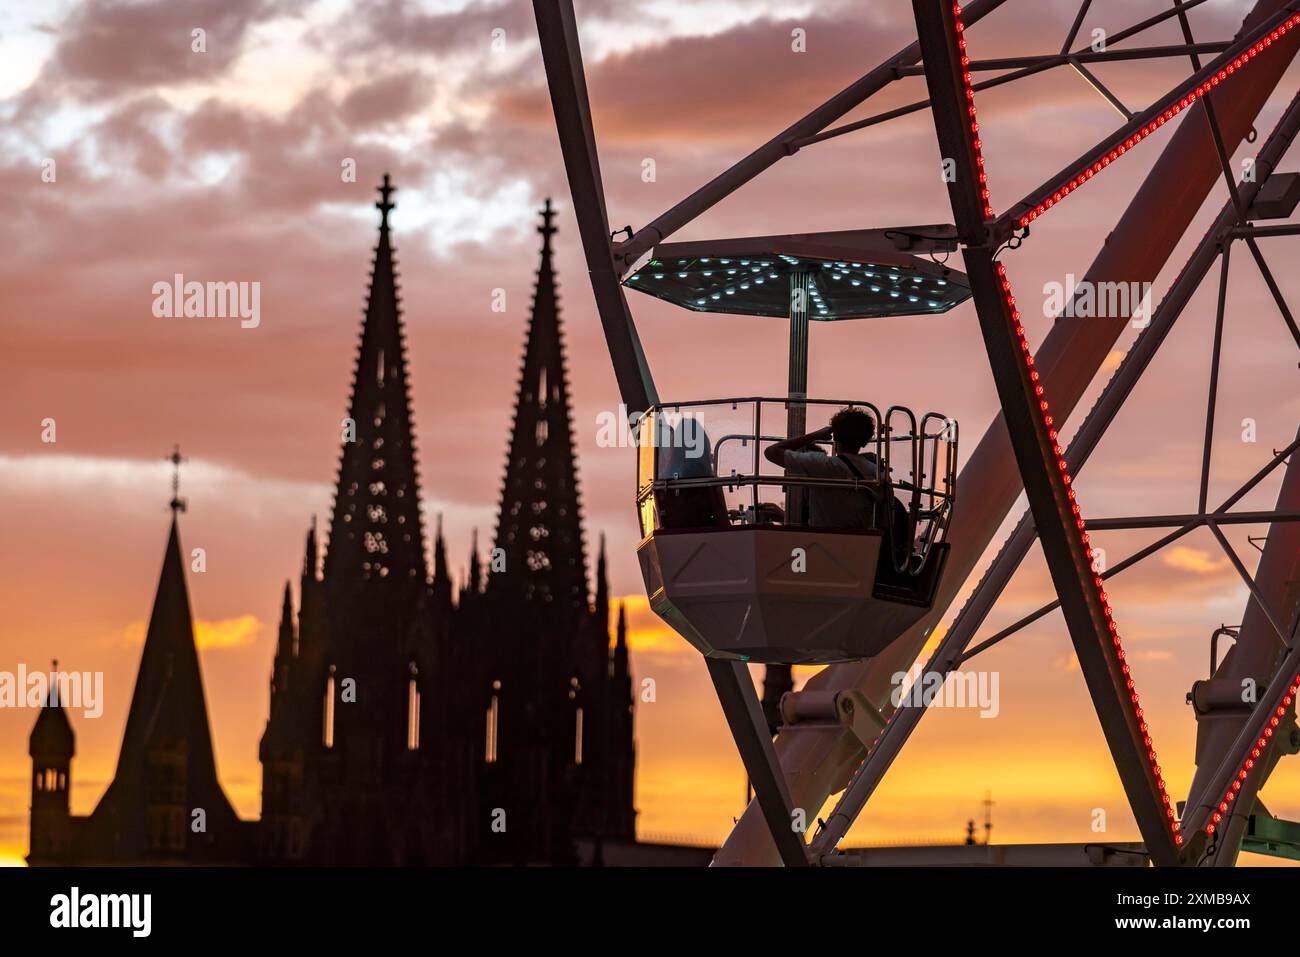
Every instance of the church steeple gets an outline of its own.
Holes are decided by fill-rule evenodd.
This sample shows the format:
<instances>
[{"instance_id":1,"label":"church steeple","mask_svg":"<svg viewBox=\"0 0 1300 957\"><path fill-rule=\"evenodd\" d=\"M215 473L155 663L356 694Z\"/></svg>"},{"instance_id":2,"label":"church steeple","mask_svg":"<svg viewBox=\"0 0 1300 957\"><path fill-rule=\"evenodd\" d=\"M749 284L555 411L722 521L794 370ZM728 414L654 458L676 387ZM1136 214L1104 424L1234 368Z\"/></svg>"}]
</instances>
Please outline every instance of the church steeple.
<instances>
[{"instance_id":1,"label":"church steeple","mask_svg":"<svg viewBox=\"0 0 1300 957\"><path fill-rule=\"evenodd\" d=\"M125 729L118 769L118 779L134 764L142 767L147 754L161 738L185 739L192 769L218 788L206 706L176 517L174 513Z\"/></svg>"},{"instance_id":2,"label":"church steeple","mask_svg":"<svg viewBox=\"0 0 1300 957\"><path fill-rule=\"evenodd\" d=\"M324 602L323 587L319 574L319 553L316 516L313 515L306 536L299 586L299 599L296 630L290 625L292 636L291 654L284 659L286 663L304 657L311 658L322 653ZM291 609L286 583L286 593L282 616ZM277 650L277 667L282 654ZM285 626L282 621L282 643Z\"/></svg>"},{"instance_id":3,"label":"church steeple","mask_svg":"<svg viewBox=\"0 0 1300 957\"><path fill-rule=\"evenodd\" d=\"M620 603L619 607L616 636L612 662L613 674L616 679L625 678L629 676L629 663L627 638L626 603Z\"/></svg>"},{"instance_id":4,"label":"church steeple","mask_svg":"<svg viewBox=\"0 0 1300 957\"><path fill-rule=\"evenodd\" d=\"M569 395L552 257L555 212L548 198L542 210L540 262L521 369L495 544L504 554L505 570L489 578L488 590L568 613L588 610L588 588L581 525Z\"/></svg>"},{"instance_id":5,"label":"church steeple","mask_svg":"<svg viewBox=\"0 0 1300 957\"><path fill-rule=\"evenodd\" d=\"M117 860L135 860L144 854L187 855L197 859L240 842L237 819L218 778L178 530L179 502L174 490L171 525L114 778L92 816L107 823L112 840L104 855ZM190 831L191 809L205 809L207 831Z\"/></svg>"},{"instance_id":6,"label":"church steeple","mask_svg":"<svg viewBox=\"0 0 1300 957\"><path fill-rule=\"evenodd\" d=\"M537 281L527 330L495 537L481 543L474 529L467 566L458 561L454 585L442 515L438 517L424 569L415 454L390 237L393 187L386 181L380 193L380 234L349 409L354 432L345 439L330 533L319 577L315 532L309 533L297 617L297 648L280 695L274 694L261 748L263 808L258 832L262 859L278 863L574 863L575 837L595 834L625 840L634 838L632 701L624 625L613 641L608 567L602 542L595 575L588 581L580 519L569 396L554 272L555 211L549 201L541 212ZM509 838L484 829L495 808L510 809Z\"/></svg>"},{"instance_id":7,"label":"church steeple","mask_svg":"<svg viewBox=\"0 0 1300 957\"><path fill-rule=\"evenodd\" d=\"M432 588L435 601L441 608L451 605L452 591L452 584L447 559L445 541L443 531L442 516L440 512L437 517L434 550L434 570L432 584Z\"/></svg>"},{"instance_id":8,"label":"church steeple","mask_svg":"<svg viewBox=\"0 0 1300 957\"><path fill-rule=\"evenodd\" d=\"M75 736L62 702L58 700L58 685L56 680L51 683L46 699L29 738L29 754L39 766L66 767L75 753ZM58 676L58 663L56 659L51 666L51 675Z\"/></svg>"},{"instance_id":9,"label":"church steeple","mask_svg":"<svg viewBox=\"0 0 1300 957\"><path fill-rule=\"evenodd\" d=\"M281 616L277 645L277 658L287 661L292 658L296 644L295 637L293 600L290 582L286 581L284 585Z\"/></svg>"},{"instance_id":10,"label":"church steeple","mask_svg":"<svg viewBox=\"0 0 1300 957\"><path fill-rule=\"evenodd\" d=\"M325 565L325 577L336 584L380 580L423 585L427 579L405 347L396 284L388 218L394 206L390 178L386 173L379 189L381 222L348 415L343 425L343 445Z\"/></svg>"},{"instance_id":11,"label":"church steeple","mask_svg":"<svg viewBox=\"0 0 1300 957\"><path fill-rule=\"evenodd\" d=\"M29 752L32 762L32 778L30 796L30 849L29 864L64 863L63 857L69 849L70 825L69 800L72 759L75 753L75 737L66 712L58 695L58 662L54 661L51 668L51 687L29 738Z\"/></svg>"},{"instance_id":12,"label":"church steeple","mask_svg":"<svg viewBox=\"0 0 1300 957\"><path fill-rule=\"evenodd\" d=\"M594 607L593 608L597 626L603 633L607 633L609 617L609 595L605 543L605 536L602 531L599 540L595 587Z\"/></svg>"},{"instance_id":13,"label":"church steeple","mask_svg":"<svg viewBox=\"0 0 1300 957\"><path fill-rule=\"evenodd\" d=\"M471 549L468 570L462 593L463 596L477 596L482 590L483 586L482 569L478 546L478 530L473 528L471 538Z\"/></svg>"},{"instance_id":14,"label":"church steeple","mask_svg":"<svg viewBox=\"0 0 1300 957\"><path fill-rule=\"evenodd\" d=\"M285 581L276 650L273 665L271 688L271 698L273 710L279 703L279 698L287 689L289 682L289 676L297 646L297 636L295 627L292 594L290 582Z\"/></svg>"},{"instance_id":15,"label":"church steeple","mask_svg":"<svg viewBox=\"0 0 1300 957\"><path fill-rule=\"evenodd\" d=\"M317 581L317 576L319 556L317 539L316 518L313 514L306 540L302 573L302 583L313 583Z\"/></svg>"}]
</instances>

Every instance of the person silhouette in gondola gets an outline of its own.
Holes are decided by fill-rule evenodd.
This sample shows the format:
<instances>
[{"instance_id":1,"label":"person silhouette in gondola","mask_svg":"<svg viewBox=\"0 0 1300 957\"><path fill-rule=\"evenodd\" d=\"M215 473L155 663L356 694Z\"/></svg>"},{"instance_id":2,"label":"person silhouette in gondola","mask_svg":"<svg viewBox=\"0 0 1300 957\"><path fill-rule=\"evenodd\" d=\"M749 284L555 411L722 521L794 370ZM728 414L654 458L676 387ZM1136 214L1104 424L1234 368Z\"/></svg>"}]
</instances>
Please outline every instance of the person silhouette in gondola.
<instances>
[{"instance_id":1,"label":"person silhouette in gondola","mask_svg":"<svg viewBox=\"0 0 1300 957\"><path fill-rule=\"evenodd\" d=\"M836 412L828 427L773 444L763 452L768 461L785 469L787 476L858 480L871 483L879 483L879 471L876 455L861 451L876 435L873 417L863 410L849 406ZM884 499L877 484L857 489L841 487L813 487L808 490L809 525L813 527L862 530L882 527L877 519L878 505ZM832 448L829 454L817 445L830 440Z\"/></svg>"}]
</instances>

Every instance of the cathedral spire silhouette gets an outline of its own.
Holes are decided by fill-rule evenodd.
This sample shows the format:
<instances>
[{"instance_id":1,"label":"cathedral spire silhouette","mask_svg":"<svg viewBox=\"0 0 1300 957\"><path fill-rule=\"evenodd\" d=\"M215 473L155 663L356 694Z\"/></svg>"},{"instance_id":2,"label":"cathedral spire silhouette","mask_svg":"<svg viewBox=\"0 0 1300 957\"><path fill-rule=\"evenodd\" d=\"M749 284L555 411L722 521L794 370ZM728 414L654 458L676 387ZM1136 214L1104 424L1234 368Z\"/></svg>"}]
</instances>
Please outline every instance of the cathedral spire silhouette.
<instances>
[{"instance_id":1,"label":"cathedral spire silhouette","mask_svg":"<svg viewBox=\"0 0 1300 957\"><path fill-rule=\"evenodd\" d=\"M284 586L281 612L274 663L271 694L273 703L277 698L277 693L285 688L288 682L287 677L296 653L297 639L294 618L293 600L290 582L286 580Z\"/></svg>"},{"instance_id":2,"label":"cathedral spire silhouette","mask_svg":"<svg viewBox=\"0 0 1300 957\"><path fill-rule=\"evenodd\" d=\"M313 582L317 580L319 557L317 538L316 518L313 514L306 538L302 576L303 582Z\"/></svg>"},{"instance_id":3,"label":"cathedral spire silhouette","mask_svg":"<svg viewBox=\"0 0 1300 957\"><path fill-rule=\"evenodd\" d=\"M325 577L336 583L379 580L424 585L427 579L405 346L388 219L395 189L386 173L379 189L381 221L348 414L343 426L343 443L325 565Z\"/></svg>"},{"instance_id":4,"label":"cathedral spire silhouette","mask_svg":"<svg viewBox=\"0 0 1300 957\"><path fill-rule=\"evenodd\" d=\"M478 528L473 528L471 532L471 544L468 568L462 590L462 603L466 600L472 601L482 592L483 584L482 567L479 554L478 539Z\"/></svg>"},{"instance_id":5,"label":"cathedral spire silhouette","mask_svg":"<svg viewBox=\"0 0 1300 957\"><path fill-rule=\"evenodd\" d=\"M452 602L452 593L453 589L447 557L443 528L442 513L437 515L434 549L434 569L432 583L433 597L439 608L446 610L450 609Z\"/></svg>"},{"instance_id":6,"label":"cathedral spire silhouette","mask_svg":"<svg viewBox=\"0 0 1300 957\"><path fill-rule=\"evenodd\" d=\"M75 754L75 737L63 703L59 698L57 680L52 682L46 694L46 699L29 738L29 754L69 759ZM56 658L52 661L50 673L58 676L58 662Z\"/></svg>"},{"instance_id":7,"label":"cathedral spire silhouette","mask_svg":"<svg viewBox=\"0 0 1300 957\"><path fill-rule=\"evenodd\" d=\"M287 579L284 584L281 615L277 645L277 654L282 655L286 658L291 658L295 644L293 600L292 595L291 584Z\"/></svg>"},{"instance_id":8,"label":"cathedral spire silhouette","mask_svg":"<svg viewBox=\"0 0 1300 957\"><path fill-rule=\"evenodd\" d=\"M626 604L621 602L619 606L613 664L615 676L625 676L629 674L627 636Z\"/></svg>"},{"instance_id":9,"label":"cathedral spire silhouette","mask_svg":"<svg viewBox=\"0 0 1300 957\"><path fill-rule=\"evenodd\" d=\"M633 707L623 625L611 646L609 578L603 539L591 588L586 576L570 412L552 258L555 214L549 200L542 212L540 258L510 438L495 546L480 552L477 530L455 599L440 515L426 558L404 343L390 230L393 186L386 175L380 190L378 233L327 538L311 522L301 560L279 592L279 625L269 680L269 716L257 750L262 770L260 820L239 821L217 780L178 527L185 505L179 491L180 452L174 451L170 533L116 777L92 816L71 815L67 798L74 744L69 714L45 708L32 735L31 863L201 863L336 864L577 863L580 841L635 840ZM495 809L509 810L509 832L492 829ZM206 830L191 828L200 810L206 815Z\"/></svg>"},{"instance_id":10,"label":"cathedral spire silhouette","mask_svg":"<svg viewBox=\"0 0 1300 957\"><path fill-rule=\"evenodd\" d=\"M75 736L62 701L58 700L57 685L52 682L45 704L41 709L29 738L28 753L32 761L30 860L60 862L70 849L71 826L70 813L71 762L75 754ZM58 675L58 660L52 663L51 674Z\"/></svg>"},{"instance_id":11,"label":"cathedral spire silhouette","mask_svg":"<svg viewBox=\"0 0 1300 957\"><path fill-rule=\"evenodd\" d=\"M173 513L163 562L126 725L118 768L118 776L133 765L142 765L150 748L162 737L186 736L188 742L190 770L217 787L214 759L178 528L178 499L173 492Z\"/></svg>"},{"instance_id":12,"label":"cathedral spire silhouette","mask_svg":"<svg viewBox=\"0 0 1300 957\"><path fill-rule=\"evenodd\" d=\"M608 628L609 594L606 554L605 536L603 531L599 538L597 565L595 579L595 591L593 609L596 621L600 629L604 630Z\"/></svg>"},{"instance_id":13,"label":"cathedral spire silhouette","mask_svg":"<svg viewBox=\"0 0 1300 957\"><path fill-rule=\"evenodd\" d=\"M185 505L178 495L179 451L171 457L175 467L170 530L114 777L93 816L112 821L112 857L152 852L189 852L202 856L206 845L218 845L231 839L231 829L237 828L236 817L218 778L177 521ZM190 833L188 808L204 808L208 831ZM181 796L177 802L159 805L158 781L166 777L170 794Z\"/></svg>"},{"instance_id":14,"label":"cathedral spire silhouette","mask_svg":"<svg viewBox=\"0 0 1300 957\"><path fill-rule=\"evenodd\" d=\"M64 706L58 695L57 679L52 681L46 695L46 699L29 737L29 755L36 761L65 771L75 752L75 736ZM58 660L53 660L50 674L58 676Z\"/></svg>"},{"instance_id":15,"label":"cathedral spire silhouette","mask_svg":"<svg viewBox=\"0 0 1300 957\"><path fill-rule=\"evenodd\" d=\"M538 228L543 240L519 381L496 535L496 547L501 550L506 569L489 577L488 591L500 593L503 586L509 596L569 614L588 611L588 586L579 502L569 393L552 256L555 213L549 197L541 211L542 223Z\"/></svg>"}]
</instances>

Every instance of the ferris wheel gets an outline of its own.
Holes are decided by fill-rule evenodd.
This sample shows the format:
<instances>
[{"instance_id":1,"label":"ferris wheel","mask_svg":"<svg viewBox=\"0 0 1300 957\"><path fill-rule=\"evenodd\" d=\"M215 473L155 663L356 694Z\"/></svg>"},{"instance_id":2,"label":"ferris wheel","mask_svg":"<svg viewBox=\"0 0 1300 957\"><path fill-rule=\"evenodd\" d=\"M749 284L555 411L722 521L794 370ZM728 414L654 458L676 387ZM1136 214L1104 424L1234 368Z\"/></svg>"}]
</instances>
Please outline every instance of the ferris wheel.
<instances>
[{"instance_id":1,"label":"ferris wheel","mask_svg":"<svg viewBox=\"0 0 1300 957\"><path fill-rule=\"evenodd\" d=\"M1300 751L1294 704L1300 688L1300 437L1260 458L1251 479L1217 505L1208 496L1232 248L1248 256L1269 290L1281 325L1300 348L1300 330L1263 252L1265 241L1299 234L1300 174L1278 169L1300 128L1300 95L1292 98L1272 132L1258 140L1253 123L1294 59L1300 39L1300 0L1258 0L1234 37L1196 38L1187 13L1208 0L1174 0L1168 9L1110 33L1102 49L1079 40L1092 0L1082 0L1058 52L981 60L981 21L1016 16L1017 0L912 0L917 39L646 225L611 234L572 1L533 0L551 98L592 287L622 401L639 416L636 503L642 536L638 554L651 608L702 654L756 797L715 858L715 864L824 865L851 862L838 846L926 711L891 703L891 675L909 670L957 595L974 587L924 667L943 676L1058 608L1142 840L1136 847L1059 848L1061 862L1111 863L1120 853L1158 865L1228 866L1245 844L1300 857L1300 830L1268 817L1256 796L1281 757ZM870 224L862 229L671 242L672 235L733 192L797 151L914 113L929 113L943 162L952 224ZM1188 693L1197 721L1196 770L1184 801L1170 794L1124 647L1124 611L1107 596L1108 580L1197 529L1211 533L1250 594L1240 625L1214 633L1210 673ZM1197 503L1186 513L1088 518L1073 484L1200 285L1217 270L1218 291ZM944 412L874 404L863 396L819 396L807 380L809 323L942 313L970 302L978 321L1001 412L959 466L958 424ZM1136 302L1086 323L1055 323L1040 344L1027 339L1012 284L1016 250L1033 239L1034 226L1115 164L1144 164L1149 171L1079 284L1154 283L1211 191L1224 182L1229 196L1087 414L1078 405L1129 321ZM629 304L628 289L698 312L784 317L789 322L789 375L784 395L659 397ZM1005 210L993 206L999 170L984 160L978 109L980 91L1060 68L1077 71L1123 118L1114 130ZM1056 600L975 645L974 639L1036 539L1046 560ZM1131 111L1093 72L1099 63L1154 60L1187 63L1187 76L1143 108ZM748 664L827 664L805 686L782 697L776 742L748 674ZM847 123L843 118L896 81L922 75L928 98ZM1097 561L1090 532L1158 529L1150 544L1106 568ZM1256 568L1250 570L1222 530L1242 524L1266 531ZM977 564L1024 491L1029 506L977 583ZM1272 510L1235 509L1261 483L1282 477ZM1144 33L1169 21L1178 26L1182 43L1140 46ZM1254 166L1239 179L1229 159L1242 141L1254 144ZM810 836L797 823L839 793L838 803ZM1073 413L1078 425L1067 448L1057 433ZM1170 124L1163 149L1144 141Z\"/></svg>"}]
</instances>

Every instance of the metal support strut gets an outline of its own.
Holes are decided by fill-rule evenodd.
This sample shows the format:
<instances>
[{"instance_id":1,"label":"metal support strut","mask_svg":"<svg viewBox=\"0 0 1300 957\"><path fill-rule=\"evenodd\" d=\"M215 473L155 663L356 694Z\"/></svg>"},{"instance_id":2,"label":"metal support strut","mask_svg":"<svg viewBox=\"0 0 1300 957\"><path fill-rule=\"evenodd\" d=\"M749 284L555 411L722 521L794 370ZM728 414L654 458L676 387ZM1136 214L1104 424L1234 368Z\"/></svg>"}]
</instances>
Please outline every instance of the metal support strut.
<instances>
[{"instance_id":1,"label":"metal support strut","mask_svg":"<svg viewBox=\"0 0 1300 957\"><path fill-rule=\"evenodd\" d=\"M957 175L948 187L973 297L998 395L1040 539L1077 657L1125 791L1152 860L1158 864L1176 864L1178 836L1171 822L1173 816L1101 584L1092 567L1091 553L1065 461L1057 441L1044 386L1033 366L1004 269L996 262L990 245L987 176L979 149L974 99L962 60L966 53L958 7L949 0L913 0L937 134L945 157L957 159Z\"/></svg>"},{"instance_id":2,"label":"metal support strut","mask_svg":"<svg viewBox=\"0 0 1300 957\"><path fill-rule=\"evenodd\" d=\"M807 866L809 862L803 841L796 829L795 813L747 666L738 661L706 657L706 664L728 724L783 863L787 866Z\"/></svg>"}]
</instances>

